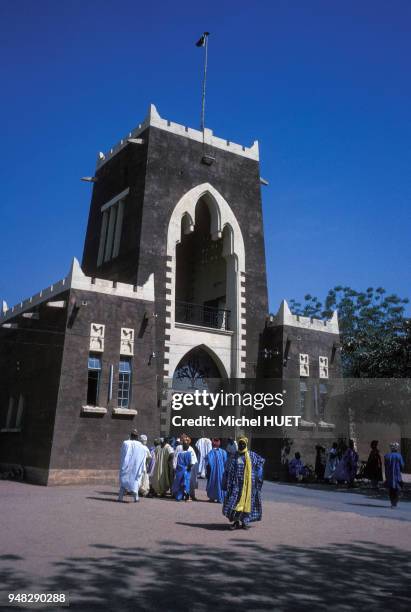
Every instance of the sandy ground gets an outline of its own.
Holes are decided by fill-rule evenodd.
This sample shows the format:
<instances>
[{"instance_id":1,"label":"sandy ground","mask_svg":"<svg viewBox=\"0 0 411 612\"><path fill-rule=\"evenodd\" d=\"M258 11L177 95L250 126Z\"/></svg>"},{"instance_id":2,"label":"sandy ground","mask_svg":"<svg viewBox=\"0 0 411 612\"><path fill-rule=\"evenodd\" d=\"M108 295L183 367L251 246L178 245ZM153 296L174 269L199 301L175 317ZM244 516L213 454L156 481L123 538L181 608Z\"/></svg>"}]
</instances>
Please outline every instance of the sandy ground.
<instances>
[{"instance_id":1,"label":"sandy ground","mask_svg":"<svg viewBox=\"0 0 411 612\"><path fill-rule=\"evenodd\" d=\"M238 607L251 610L307 610L313 606L320 610L333 606L335 610L380 610L395 602L396 610L409 609L411 530L411 502L403 502L399 513L377 500L370 503L367 497L356 495L358 510L350 500L350 492L338 492L338 503L346 504L344 510L337 509L332 494L324 493L320 507L318 491L299 491L297 487L281 488L266 482L263 521L253 525L249 531L231 532L218 504L208 503L204 491L199 491L199 502L177 503L170 499L143 499L138 503L116 503L116 489L105 486L38 487L25 484L2 481L0 485L1 512L0 559L1 604L5 605L7 592L68 592L70 599L70 608L78 610L102 609L159 610L223 610ZM361 515L360 505L378 507L378 516Z\"/></svg>"}]
</instances>

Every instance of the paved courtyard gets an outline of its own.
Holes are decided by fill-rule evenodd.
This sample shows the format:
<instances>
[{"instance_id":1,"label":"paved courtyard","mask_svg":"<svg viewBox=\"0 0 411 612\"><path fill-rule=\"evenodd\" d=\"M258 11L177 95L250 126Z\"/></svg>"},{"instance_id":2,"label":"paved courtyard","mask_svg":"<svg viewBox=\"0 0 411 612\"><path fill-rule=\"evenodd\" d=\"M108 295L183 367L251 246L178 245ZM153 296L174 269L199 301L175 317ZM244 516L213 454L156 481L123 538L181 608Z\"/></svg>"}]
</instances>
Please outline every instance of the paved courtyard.
<instances>
[{"instance_id":1,"label":"paved courtyard","mask_svg":"<svg viewBox=\"0 0 411 612\"><path fill-rule=\"evenodd\" d=\"M384 491L377 496L370 491L362 492L265 483L263 491L263 521L247 531L230 532L219 505L207 502L204 491L199 491L199 502L177 503L170 499L142 499L140 503L116 503L116 490L108 486L71 486L46 488L1 480L0 573L2 596L9 591L46 592L69 592L71 609L80 610L217 610L310 610L376 610L394 606L396 610L409 610L411 531L411 501L402 501L397 509L390 510Z\"/></svg>"}]
</instances>

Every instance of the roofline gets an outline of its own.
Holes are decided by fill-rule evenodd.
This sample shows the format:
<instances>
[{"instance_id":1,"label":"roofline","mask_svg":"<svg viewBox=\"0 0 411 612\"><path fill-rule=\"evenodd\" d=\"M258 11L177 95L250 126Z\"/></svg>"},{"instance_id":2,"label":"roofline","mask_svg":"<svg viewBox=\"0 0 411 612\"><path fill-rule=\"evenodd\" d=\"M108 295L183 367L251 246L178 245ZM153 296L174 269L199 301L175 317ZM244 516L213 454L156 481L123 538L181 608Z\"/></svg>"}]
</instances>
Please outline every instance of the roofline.
<instances>
[{"instance_id":1,"label":"roofline","mask_svg":"<svg viewBox=\"0 0 411 612\"><path fill-rule=\"evenodd\" d=\"M136 138L149 127L153 127L203 143L203 132L162 118L159 114L154 104L150 104L147 115L143 122L130 132L107 152L101 158L98 156L96 164L96 171L101 168L128 144L128 139L132 138ZM204 134L204 143L210 146L246 157L255 161L259 162L259 145L257 139L250 148L221 138L213 135L213 131L205 127Z\"/></svg>"}]
</instances>

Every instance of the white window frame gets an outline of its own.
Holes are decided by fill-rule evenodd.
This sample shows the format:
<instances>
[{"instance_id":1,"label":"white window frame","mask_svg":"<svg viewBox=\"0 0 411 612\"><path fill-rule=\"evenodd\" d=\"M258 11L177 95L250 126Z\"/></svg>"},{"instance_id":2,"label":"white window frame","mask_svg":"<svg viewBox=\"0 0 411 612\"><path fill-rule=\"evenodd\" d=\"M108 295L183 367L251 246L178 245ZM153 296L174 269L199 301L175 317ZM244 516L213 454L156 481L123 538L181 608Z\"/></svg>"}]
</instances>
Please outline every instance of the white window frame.
<instances>
[{"instance_id":1,"label":"white window frame","mask_svg":"<svg viewBox=\"0 0 411 612\"><path fill-rule=\"evenodd\" d=\"M124 212L124 200L128 195L130 190L128 187L101 207L102 218L100 238L97 262L98 266L117 257L119 253L122 228Z\"/></svg>"}]
</instances>

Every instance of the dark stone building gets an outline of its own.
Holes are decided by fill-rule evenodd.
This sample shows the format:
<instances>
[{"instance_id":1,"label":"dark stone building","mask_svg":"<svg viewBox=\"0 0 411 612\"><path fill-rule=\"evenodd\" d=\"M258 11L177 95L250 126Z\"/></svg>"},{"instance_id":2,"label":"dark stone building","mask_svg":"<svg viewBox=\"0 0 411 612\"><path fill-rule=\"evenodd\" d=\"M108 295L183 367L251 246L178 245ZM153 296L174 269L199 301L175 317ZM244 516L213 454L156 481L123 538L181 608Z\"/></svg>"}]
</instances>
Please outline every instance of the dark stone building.
<instances>
[{"instance_id":1,"label":"dark stone building","mask_svg":"<svg viewBox=\"0 0 411 612\"><path fill-rule=\"evenodd\" d=\"M133 426L152 437L170 430L169 395L192 365L215 378L299 377L301 354L310 354L312 374L318 379L318 359L328 357L327 371L337 374L338 324L334 319L319 330L318 324L302 325L293 323L292 314L283 312L283 321L267 322L268 309L258 143L248 148L214 136L210 129L202 132L167 121L151 106L146 120L98 160L81 267L75 260L68 277L11 309L5 309L0 320L0 366L3 374L0 385L0 464L23 464L28 480L44 483L86 482L111 480L117 474L119 445ZM283 355L285 365L277 368L275 359L263 359L271 352ZM321 428L320 419L328 426L326 413L317 421L309 412L304 418Z\"/></svg>"},{"instance_id":2,"label":"dark stone building","mask_svg":"<svg viewBox=\"0 0 411 612\"><path fill-rule=\"evenodd\" d=\"M296 415L301 417L298 428L293 428L290 434L285 428L278 439L254 439L253 444L267 459L266 472L274 476L279 476L281 450L287 438L291 444L293 453L299 450L304 460L314 464L315 446L320 445L328 449L337 438L349 439L349 421L344 400L338 319L336 311L331 319L325 321L292 314L285 299L281 305L277 314L268 317L261 339L261 349L259 355L258 377L266 381L281 382L276 385L285 392L284 413Z\"/></svg>"},{"instance_id":3,"label":"dark stone building","mask_svg":"<svg viewBox=\"0 0 411 612\"><path fill-rule=\"evenodd\" d=\"M0 406L7 408L2 410L0 460L5 470L9 464L23 464L27 480L44 484L75 482L110 481L115 477L120 443L128 434L132 423L138 416L139 426L152 437L158 432L152 415L157 399L155 370L149 363L154 344L154 322L153 277L142 287L85 277L75 259L71 271L66 278L10 310L3 318L7 320L0 329L0 362L3 374L0 387Z\"/></svg>"}]
</instances>

